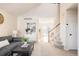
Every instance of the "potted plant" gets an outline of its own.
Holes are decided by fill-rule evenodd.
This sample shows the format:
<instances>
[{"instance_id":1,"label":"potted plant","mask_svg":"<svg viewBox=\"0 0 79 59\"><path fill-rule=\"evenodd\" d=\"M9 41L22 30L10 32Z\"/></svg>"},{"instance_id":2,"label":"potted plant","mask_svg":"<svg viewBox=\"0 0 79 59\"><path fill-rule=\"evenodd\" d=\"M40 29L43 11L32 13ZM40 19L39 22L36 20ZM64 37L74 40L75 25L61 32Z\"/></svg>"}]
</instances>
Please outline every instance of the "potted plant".
<instances>
[{"instance_id":1,"label":"potted plant","mask_svg":"<svg viewBox=\"0 0 79 59\"><path fill-rule=\"evenodd\" d=\"M25 37L22 37L22 41L23 43L27 43L29 38Z\"/></svg>"}]
</instances>

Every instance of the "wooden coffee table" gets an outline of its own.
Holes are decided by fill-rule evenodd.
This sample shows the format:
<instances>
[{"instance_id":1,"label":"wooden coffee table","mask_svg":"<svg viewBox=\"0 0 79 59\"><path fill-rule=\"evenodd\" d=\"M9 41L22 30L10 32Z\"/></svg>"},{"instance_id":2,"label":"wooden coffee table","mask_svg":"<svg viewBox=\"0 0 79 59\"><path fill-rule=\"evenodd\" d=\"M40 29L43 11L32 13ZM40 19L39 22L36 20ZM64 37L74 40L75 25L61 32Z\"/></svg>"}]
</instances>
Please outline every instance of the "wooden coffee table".
<instances>
[{"instance_id":1,"label":"wooden coffee table","mask_svg":"<svg viewBox=\"0 0 79 59\"><path fill-rule=\"evenodd\" d=\"M32 50L33 52L34 44L35 43L30 42L32 43L28 43L30 44L26 47L21 47L23 44L18 45L15 49L12 50L12 55L15 53L17 53L17 56L31 56Z\"/></svg>"}]
</instances>

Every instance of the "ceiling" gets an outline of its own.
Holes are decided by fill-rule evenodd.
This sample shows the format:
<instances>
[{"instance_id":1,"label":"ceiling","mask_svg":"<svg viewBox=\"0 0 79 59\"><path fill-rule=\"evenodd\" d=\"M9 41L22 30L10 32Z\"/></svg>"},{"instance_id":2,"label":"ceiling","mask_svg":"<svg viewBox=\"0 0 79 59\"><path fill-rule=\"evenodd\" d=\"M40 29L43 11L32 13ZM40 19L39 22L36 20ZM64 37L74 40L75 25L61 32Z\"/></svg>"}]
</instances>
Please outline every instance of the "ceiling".
<instances>
[{"instance_id":1,"label":"ceiling","mask_svg":"<svg viewBox=\"0 0 79 59\"><path fill-rule=\"evenodd\" d=\"M77 10L78 6L77 3L73 3L75 4L71 4L67 10Z\"/></svg>"},{"instance_id":2,"label":"ceiling","mask_svg":"<svg viewBox=\"0 0 79 59\"><path fill-rule=\"evenodd\" d=\"M41 4L37 3L0 3L0 9L2 9L7 12L13 15L19 15L29 11L30 10L34 8L35 8Z\"/></svg>"}]
</instances>

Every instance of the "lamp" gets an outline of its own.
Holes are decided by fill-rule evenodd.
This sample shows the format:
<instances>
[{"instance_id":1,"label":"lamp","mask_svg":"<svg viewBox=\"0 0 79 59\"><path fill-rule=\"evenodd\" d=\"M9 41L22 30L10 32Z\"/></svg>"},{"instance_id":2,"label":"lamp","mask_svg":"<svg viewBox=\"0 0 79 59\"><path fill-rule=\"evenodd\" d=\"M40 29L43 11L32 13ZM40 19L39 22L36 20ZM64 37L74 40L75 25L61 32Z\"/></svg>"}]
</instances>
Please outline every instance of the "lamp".
<instances>
[{"instance_id":1,"label":"lamp","mask_svg":"<svg viewBox=\"0 0 79 59\"><path fill-rule=\"evenodd\" d=\"M17 30L13 30L13 37L17 37L18 31Z\"/></svg>"}]
</instances>

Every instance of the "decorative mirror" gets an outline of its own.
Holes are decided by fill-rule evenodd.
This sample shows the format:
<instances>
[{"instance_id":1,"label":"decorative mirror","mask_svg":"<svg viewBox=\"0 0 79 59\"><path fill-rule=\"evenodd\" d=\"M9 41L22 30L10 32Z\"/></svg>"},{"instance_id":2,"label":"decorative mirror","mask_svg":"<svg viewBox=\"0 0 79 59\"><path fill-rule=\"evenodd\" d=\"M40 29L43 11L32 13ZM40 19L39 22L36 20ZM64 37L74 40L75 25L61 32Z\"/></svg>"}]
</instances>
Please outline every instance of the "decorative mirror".
<instances>
[{"instance_id":1,"label":"decorative mirror","mask_svg":"<svg viewBox=\"0 0 79 59\"><path fill-rule=\"evenodd\" d=\"M0 12L0 23L1 25L4 21L4 18L2 14Z\"/></svg>"}]
</instances>

